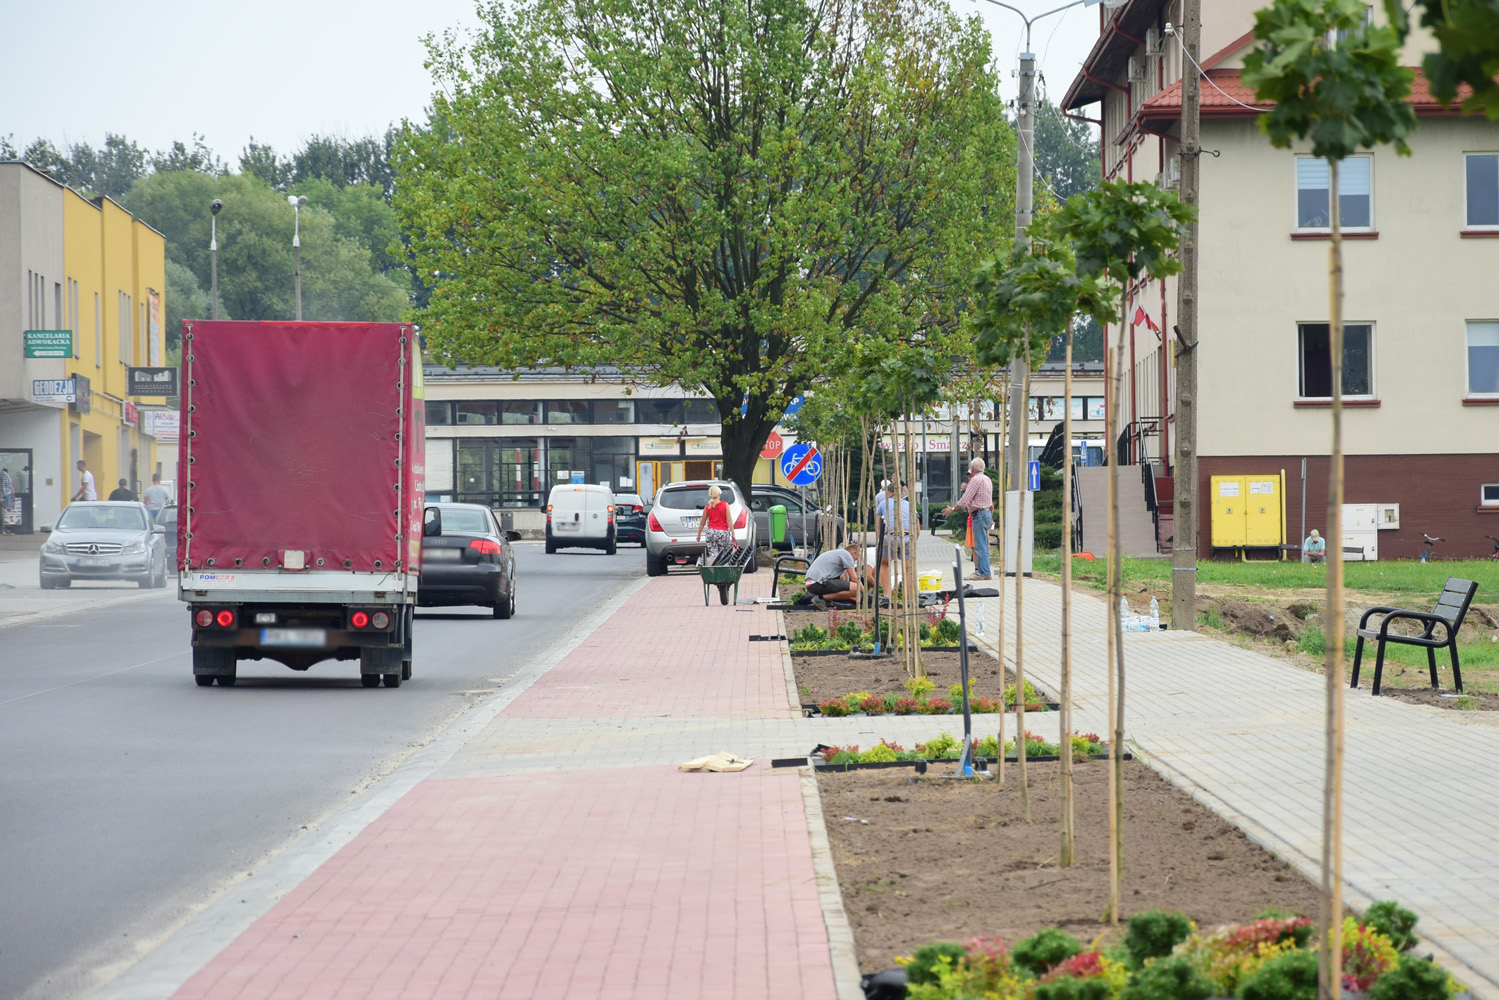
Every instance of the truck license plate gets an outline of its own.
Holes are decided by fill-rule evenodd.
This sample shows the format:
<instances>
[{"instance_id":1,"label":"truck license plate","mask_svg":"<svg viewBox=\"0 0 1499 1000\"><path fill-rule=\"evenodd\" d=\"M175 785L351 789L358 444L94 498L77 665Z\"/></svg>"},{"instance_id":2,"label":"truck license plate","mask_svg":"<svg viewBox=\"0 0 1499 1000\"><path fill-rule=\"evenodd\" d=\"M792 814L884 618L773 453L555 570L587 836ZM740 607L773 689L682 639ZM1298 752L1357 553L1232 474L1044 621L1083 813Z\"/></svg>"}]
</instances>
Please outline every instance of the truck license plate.
<instances>
[{"instance_id":1,"label":"truck license plate","mask_svg":"<svg viewBox=\"0 0 1499 1000\"><path fill-rule=\"evenodd\" d=\"M260 639L261 645L270 646L295 647L320 647L326 643L326 630L313 628L262 628Z\"/></svg>"}]
</instances>

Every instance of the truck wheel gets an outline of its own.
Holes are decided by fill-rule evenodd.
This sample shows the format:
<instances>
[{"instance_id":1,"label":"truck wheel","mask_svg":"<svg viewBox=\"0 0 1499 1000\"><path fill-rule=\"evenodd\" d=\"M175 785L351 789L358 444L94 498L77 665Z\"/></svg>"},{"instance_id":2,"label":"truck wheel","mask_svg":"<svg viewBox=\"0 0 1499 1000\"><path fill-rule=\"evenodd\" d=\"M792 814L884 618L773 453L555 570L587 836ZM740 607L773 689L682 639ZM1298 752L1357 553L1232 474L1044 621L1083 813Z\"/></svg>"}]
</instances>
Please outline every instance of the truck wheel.
<instances>
[{"instance_id":1,"label":"truck wheel","mask_svg":"<svg viewBox=\"0 0 1499 1000\"><path fill-rule=\"evenodd\" d=\"M222 674L217 677L218 684L225 687L234 686L237 682L237 676L233 674Z\"/></svg>"},{"instance_id":2,"label":"truck wheel","mask_svg":"<svg viewBox=\"0 0 1499 1000\"><path fill-rule=\"evenodd\" d=\"M402 672L399 671L394 673L388 673L383 675L384 683L387 688L398 688L402 682Z\"/></svg>"},{"instance_id":3,"label":"truck wheel","mask_svg":"<svg viewBox=\"0 0 1499 1000\"><path fill-rule=\"evenodd\" d=\"M373 688L378 687L380 683L381 675L377 674L360 674L361 685L366 688Z\"/></svg>"},{"instance_id":4,"label":"truck wheel","mask_svg":"<svg viewBox=\"0 0 1499 1000\"><path fill-rule=\"evenodd\" d=\"M212 686L214 682L214 677L211 675L196 675L194 679L195 679L197 686Z\"/></svg>"},{"instance_id":5,"label":"truck wheel","mask_svg":"<svg viewBox=\"0 0 1499 1000\"><path fill-rule=\"evenodd\" d=\"M652 577L664 575L666 572L666 563L664 558L654 557L647 552L646 559L646 569L647 575Z\"/></svg>"}]
</instances>

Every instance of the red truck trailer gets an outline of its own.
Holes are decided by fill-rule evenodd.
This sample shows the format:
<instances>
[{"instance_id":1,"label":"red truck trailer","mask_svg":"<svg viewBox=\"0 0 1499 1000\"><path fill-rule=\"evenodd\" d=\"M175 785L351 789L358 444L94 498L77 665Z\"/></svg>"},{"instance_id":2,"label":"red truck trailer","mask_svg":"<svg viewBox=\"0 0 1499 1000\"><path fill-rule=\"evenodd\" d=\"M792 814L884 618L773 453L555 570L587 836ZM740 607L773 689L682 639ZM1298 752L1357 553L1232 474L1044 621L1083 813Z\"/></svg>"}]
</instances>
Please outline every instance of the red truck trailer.
<instances>
[{"instance_id":1,"label":"red truck trailer","mask_svg":"<svg viewBox=\"0 0 1499 1000\"><path fill-rule=\"evenodd\" d=\"M357 660L363 685L397 687L411 675L412 622L417 590L424 503L424 407L420 350L412 327L401 324L184 321L178 490L178 595L189 607L194 676L199 685L234 685L238 660L273 659L299 671L325 660Z\"/></svg>"}]
</instances>

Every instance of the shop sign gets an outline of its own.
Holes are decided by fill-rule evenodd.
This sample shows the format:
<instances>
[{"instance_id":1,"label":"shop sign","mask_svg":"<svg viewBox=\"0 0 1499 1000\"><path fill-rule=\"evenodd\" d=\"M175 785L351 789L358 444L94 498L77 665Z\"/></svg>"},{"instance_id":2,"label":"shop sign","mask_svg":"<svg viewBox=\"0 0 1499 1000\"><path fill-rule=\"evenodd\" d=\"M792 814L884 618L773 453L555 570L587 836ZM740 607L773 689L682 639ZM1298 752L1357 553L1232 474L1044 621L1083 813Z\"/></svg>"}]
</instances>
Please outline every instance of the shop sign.
<instances>
[{"instance_id":1,"label":"shop sign","mask_svg":"<svg viewBox=\"0 0 1499 1000\"><path fill-rule=\"evenodd\" d=\"M180 426L180 413L176 411L146 411L143 415L143 430L158 441L178 441ZM430 486L433 481L432 459L434 451L428 450L429 465L427 481ZM449 465L446 481L449 485L443 488L451 488L451 449L449 448Z\"/></svg>"},{"instance_id":2,"label":"shop sign","mask_svg":"<svg viewBox=\"0 0 1499 1000\"><path fill-rule=\"evenodd\" d=\"M73 379L33 379L32 384L32 397L35 402L42 403L72 403L75 399L75 384Z\"/></svg>"},{"instance_id":3,"label":"shop sign","mask_svg":"<svg viewBox=\"0 0 1499 1000\"><path fill-rule=\"evenodd\" d=\"M88 414L90 410L91 394L90 382L88 378L75 372L72 380L75 386L72 404L74 411L80 414Z\"/></svg>"},{"instance_id":4,"label":"shop sign","mask_svg":"<svg viewBox=\"0 0 1499 1000\"><path fill-rule=\"evenodd\" d=\"M128 367L126 395L134 396L169 397L178 395L178 369L174 367Z\"/></svg>"},{"instance_id":5,"label":"shop sign","mask_svg":"<svg viewBox=\"0 0 1499 1000\"><path fill-rule=\"evenodd\" d=\"M73 334L71 330L25 330L24 335L24 358L70 358L74 357L73 346Z\"/></svg>"},{"instance_id":6,"label":"shop sign","mask_svg":"<svg viewBox=\"0 0 1499 1000\"><path fill-rule=\"evenodd\" d=\"M139 411L135 405L128 401L123 402L123 421L128 425L138 425L140 416Z\"/></svg>"},{"instance_id":7,"label":"shop sign","mask_svg":"<svg viewBox=\"0 0 1499 1000\"><path fill-rule=\"evenodd\" d=\"M643 437L638 439L638 454L643 456L650 455L665 455L676 456L680 454L680 446L677 438L649 438Z\"/></svg>"},{"instance_id":8,"label":"shop sign","mask_svg":"<svg viewBox=\"0 0 1499 1000\"><path fill-rule=\"evenodd\" d=\"M721 438L708 438L706 439L689 439L685 442L687 455L705 455L718 456L721 452Z\"/></svg>"}]
</instances>

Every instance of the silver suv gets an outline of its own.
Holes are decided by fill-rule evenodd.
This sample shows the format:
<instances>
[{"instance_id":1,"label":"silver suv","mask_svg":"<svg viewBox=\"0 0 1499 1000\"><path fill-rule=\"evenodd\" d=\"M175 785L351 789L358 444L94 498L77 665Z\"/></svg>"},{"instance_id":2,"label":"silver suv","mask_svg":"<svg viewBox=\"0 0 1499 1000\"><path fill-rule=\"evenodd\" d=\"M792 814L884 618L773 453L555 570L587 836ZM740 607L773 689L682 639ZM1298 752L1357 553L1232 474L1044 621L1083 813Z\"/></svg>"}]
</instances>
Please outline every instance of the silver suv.
<instances>
[{"instance_id":1,"label":"silver suv","mask_svg":"<svg viewBox=\"0 0 1499 1000\"><path fill-rule=\"evenodd\" d=\"M740 550L753 552L756 542L755 524L745 503L742 491L733 483L722 480L673 483L662 486L657 492L645 531L646 567L648 576L659 576L666 572L668 565L695 563L704 553L706 544L697 538L699 522L708 499L709 487L716 485L722 490L720 499L729 505L730 524L735 541ZM750 557L745 572L755 572L758 567L755 559Z\"/></svg>"}]
</instances>

